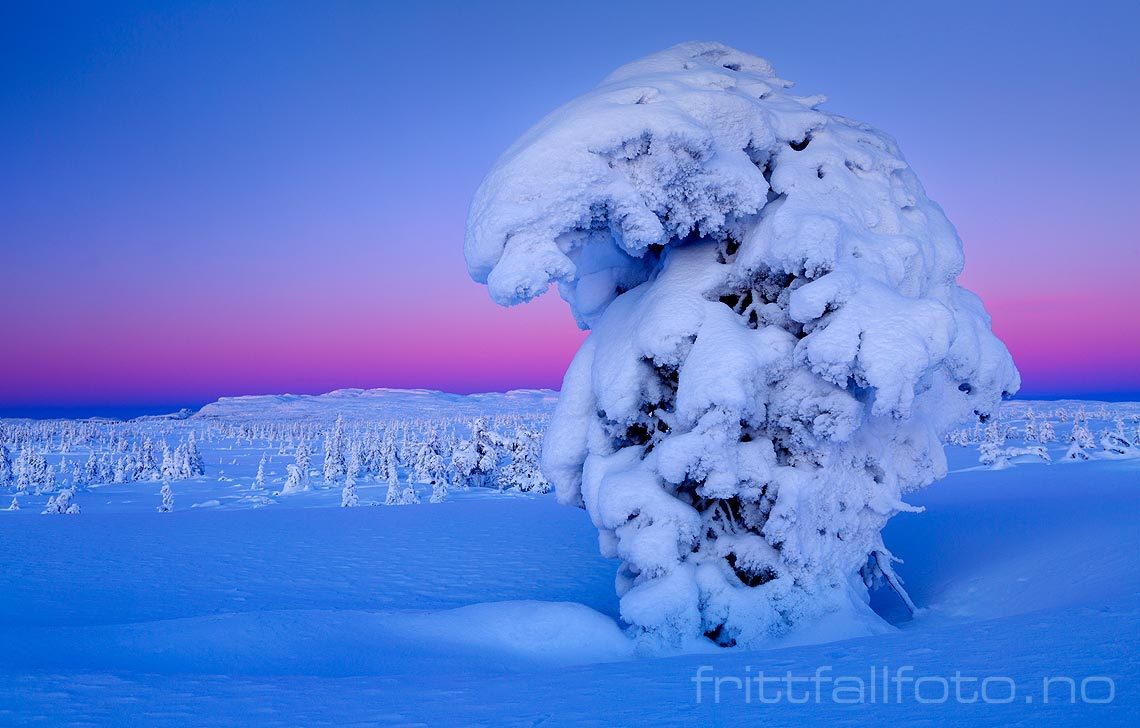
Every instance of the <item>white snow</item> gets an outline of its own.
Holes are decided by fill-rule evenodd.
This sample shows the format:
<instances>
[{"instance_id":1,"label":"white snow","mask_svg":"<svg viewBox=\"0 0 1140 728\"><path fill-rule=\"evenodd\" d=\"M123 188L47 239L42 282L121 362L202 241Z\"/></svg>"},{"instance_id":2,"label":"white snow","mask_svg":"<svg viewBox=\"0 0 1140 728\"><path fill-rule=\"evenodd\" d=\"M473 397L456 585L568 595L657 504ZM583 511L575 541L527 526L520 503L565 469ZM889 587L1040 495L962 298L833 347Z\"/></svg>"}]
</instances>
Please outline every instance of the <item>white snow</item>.
<instances>
[{"instance_id":1,"label":"white snow","mask_svg":"<svg viewBox=\"0 0 1140 728\"><path fill-rule=\"evenodd\" d=\"M612 579L618 564L597 554L597 531L581 514L540 493L501 496L496 489L457 490L442 504L341 508L341 484L315 481L310 492L257 504L248 492L265 447L238 434L259 419L143 421L133 436L175 440L187 427L198 430L206 474L173 481L174 512L156 513L162 480L82 485L74 496L83 512L65 519L39 515L50 493L19 495L23 509L0 513L0 723L193 725L690 724L819 724L1126 725L1139 710L1140 534L1140 451L1123 458L1094 447L1085 463L1062 461L1074 419L1082 410L1090 431L1139 426L1140 404L1014 402L1002 406L996 418L1007 433L1005 447L1024 448L1028 409L1053 426L1059 439L1044 445L1054 462L1014 459L1001 471L978 465L978 442L948 446L949 477L911 497L926 512L892 519L883 535L921 612L912 619L889 589L873 592L871 606L891 625L886 633L840 641L850 625L828 625L757 651L698 644L649 655L622 633ZM821 702L759 704L726 684L718 706L708 684L698 704L693 679L703 664L722 677L766 672L811 677L821 667L867 680L872 667L911 667L913 676L1002 676L1014 681L1019 699L1008 704L922 704L908 691L899 705L842 705L826 695ZM1044 676L1111 676L1117 690L1112 704L1039 700ZM366 475L358 484L362 504L379 501L386 484ZM80 444L65 454L50 450L45 457L83 462ZM282 479L282 456L272 455L265 469ZM1 439L29 423L0 422ZM193 510L187 504L217 501L220 507ZM369 420L388 417L379 401ZM215 479L222 466L233 481Z\"/></svg>"},{"instance_id":2,"label":"white snow","mask_svg":"<svg viewBox=\"0 0 1140 728\"><path fill-rule=\"evenodd\" d=\"M333 421L338 415L352 420L379 415L389 419L491 416L552 406L559 394L551 390L514 390L504 393L483 393L462 395L422 389L412 390L377 388L373 389L343 389L319 395L266 395L226 397L207 405L192 415L194 419L271 418L275 421Z\"/></svg>"},{"instance_id":3,"label":"white snow","mask_svg":"<svg viewBox=\"0 0 1140 728\"><path fill-rule=\"evenodd\" d=\"M959 423L987 419L1019 385L1018 374L978 298L954 282L963 265L962 243L939 207L929 199L892 139L875 129L820 109L823 99L793 96L766 61L716 43L685 43L624 66L590 91L546 117L505 152L477 191L468 219L465 252L470 273L504 306L527 301L554 283L589 336L567 373L542 463L562 502L583 506L600 532L602 553L624 561L617 582L622 617L650 641L674 646L704 634L724 645L764 646L818 622L848 623L851 636L884 629L866 605L866 583L884 580L902 590L879 532L892 516L911 509L902 497L947 473L940 439Z\"/></svg>"}]
</instances>

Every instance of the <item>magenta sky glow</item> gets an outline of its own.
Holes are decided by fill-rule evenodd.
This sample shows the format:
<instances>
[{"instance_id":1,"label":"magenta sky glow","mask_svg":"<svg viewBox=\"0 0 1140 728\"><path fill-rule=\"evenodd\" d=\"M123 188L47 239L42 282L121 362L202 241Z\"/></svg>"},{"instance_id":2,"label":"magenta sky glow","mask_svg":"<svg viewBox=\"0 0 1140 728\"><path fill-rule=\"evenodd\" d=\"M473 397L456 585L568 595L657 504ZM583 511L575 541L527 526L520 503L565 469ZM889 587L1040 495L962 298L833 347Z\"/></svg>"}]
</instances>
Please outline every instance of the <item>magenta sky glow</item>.
<instances>
[{"instance_id":1,"label":"magenta sky glow","mask_svg":"<svg viewBox=\"0 0 1140 728\"><path fill-rule=\"evenodd\" d=\"M164 12L152 3L55 11L50 4L6 12L0 27L0 63L16 71L0 91L0 314L0 415L159 409L243 393L320 392L342 387L427 387L462 392L556 386L583 337L556 295L517 309L501 310L466 275L461 251L466 210L472 193L498 154L541 116L594 84L616 65L685 39L715 39L767 57L805 93L826 92L830 108L893 132L928 190L958 227L968 253L964 283L981 295L1022 371L1025 395L1140 397L1140 250L1137 245L1140 153L1133 105L1140 96L1140 54L1130 35L1138 19L1131 3L1094 14L1064 3L935 4L835 4L808 26L793 6L713 2L677 3L418 3L414 4L186 6Z\"/></svg>"}]
</instances>

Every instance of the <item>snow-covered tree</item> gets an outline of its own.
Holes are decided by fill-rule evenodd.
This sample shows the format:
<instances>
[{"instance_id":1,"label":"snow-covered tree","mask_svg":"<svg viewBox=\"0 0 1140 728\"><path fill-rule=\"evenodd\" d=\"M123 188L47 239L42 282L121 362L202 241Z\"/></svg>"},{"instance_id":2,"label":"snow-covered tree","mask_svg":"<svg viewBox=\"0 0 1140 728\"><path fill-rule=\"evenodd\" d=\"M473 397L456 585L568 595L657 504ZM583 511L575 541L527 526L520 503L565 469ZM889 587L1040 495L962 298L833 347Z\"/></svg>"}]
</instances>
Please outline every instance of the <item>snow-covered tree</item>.
<instances>
[{"instance_id":1,"label":"snow-covered tree","mask_svg":"<svg viewBox=\"0 0 1140 728\"><path fill-rule=\"evenodd\" d=\"M400 505L402 502L402 492L394 457L386 470L387 488L385 500L385 505Z\"/></svg>"},{"instance_id":2,"label":"snow-covered tree","mask_svg":"<svg viewBox=\"0 0 1140 728\"><path fill-rule=\"evenodd\" d=\"M91 484L97 483L100 477L100 472L98 464L98 460L93 449L89 455L84 465L83 474L84 483Z\"/></svg>"},{"instance_id":3,"label":"snow-covered tree","mask_svg":"<svg viewBox=\"0 0 1140 728\"><path fill-rule=\"evenodd\" d=\"M156 458L154 444L150 437L146 437L143 442L138 463L136 477L140 479L152 479L160 477L161 474L159 464Z\"/></svg>"},{"instance_id":4,"label":"snow-covered tree","mask_svg":"<svg viewBox=\"0 0 1140 728\"><path fill-rule=\"evenodd\" d=\"M294 464L287 464L287 477L280 493L282 495L289 495L306 490L306 486L300 468Z\"/></svg>"},{"instance_id":5,"label":"snow-covered tree","mask_svg":"<svg viewBox=\"0 0 1140 728\"><path fill-rule=\"evenodd\" d=\"M7 510L10 511L16 511L20 509L17 496L13 496L13 497Z\"/></svg>"},{"instance_id":6,"label":"snow-covered tree","mask_svg":"<svg viewBox=\"0 0 1140 728\"><path fill-rule=\"evenodd\" d=\"M1107 429L1102 432L1100 440L1101 446L1107 453L1121 456L1133 453L1133 444L1128 438L1124 428L1123 420L1117 417L1116 422L1116 426L1114 430Z\"/></svg>"},{"instance_id":7,"label":"snow-covered tree","mask_svg":"<svg viewBox=\"0 0 1140 728\"><path fill-rule=\"evenodd\" d=\"M404 488L400 495L400 505L420 504L420 499L416 490L412 475L409 473L406 478Z\"/></svg>"},{"instance_id":8,"label":"snow-covered tree","mask_svg":"<svg viewBox=\"0 0 1140 728\"><path fill-rule=\"evenodd\" d=\"M347 476L342 492L342 496L341 507L355 507L359 505L359 499L356 491L355 480L352 476Z\"/></svg>"},{"instance_id":9,"label":"snow-covered tree","mask_svg":"<svg viewBox=\"0 0 1140 728\"><path fill-rule=\"evenodd\" d=\"M294 454L295 464L300 476L305 489L307 489L310 476L311 460L311 454L306 442L302 441L297 447Z\"/></svg>"},{"instance_id":10,"label":"snow-covered tree","mask_svg":"<svg viewBox=\"0 0 1140 728\"><path fill-rule=\"evenodd\" d=\"M550 491L550 484L542 475L539 463L542 438L541 433L521 426L506 444L506 448L510 455L510 462L502 468L498 479L500 487L513 489L524 492L537 492L544 493Z\"/></svg>"},{"instance_id":11,"label":"snow-covered tree","mask_svg":"<svg viewBox=\"0 0 1140 728\"><path fill-rule=\"evenodd\" d=\"M1089 420L1081 416L1081 411L1073 419L1073 430L1069 430L1069 448L1065 455L1068 460L1089 460L1088 451L1096 447L1096 441L1094 441L1088 424Z\"/></svg>"},{"instance_id":12,"label":"snow-covered tree","mask_svg":"<svg viewBox=\"0 0 1140 728\"><path fill-rule=\"evenodd\" d=\"M1082 444L1080 439L1070 439L1070 444L1064 456L1064 460L1077 461L1085 461L1090 459L1090 456Z\"/></svg>"},{"instance_id":13,"label":"snow-covered tree","mask_svg":"<svg viewBox=\"0 0 1140 728\"><path fill-rule=\"evenodd\" d=\"M160 476L166 481L177 479L180 474L180 469L174 453L164 441L162 444L161 453Z\"/></svg>"},{"instance_id":14,"label":"snow-covered tree","mask_svg":"<svg viewBox=\"0 0 1140 728\"><path fill-rule=\"evenodd\" d=\"M872 128L819 109L821 98L793 97L766 61L715 43L687 43L622 67L585 95L547 117L506 152L474 195L464 248L470 272L503 305L532 299L554 283L589 336L570 366L544 446L543 469L562 502L584 507L600 531L603 554L623 559L618 578L621 617L640 634L674 643L703 634L720 644L756 645L830 614L853 635L884 627L866 605L865 583L878 576L902 592L879 531L892 515L911 509L901 497L947 473L941 437L960 422L995 414L999 398L1019 388L1018 374L978 298L954 282L963 265L962 244L940 208L930 201L892 139Z\"/></svg>"},{"instance_id":15,"label":"snow-covered tree","mask_svg":"<svg viewBox=\"0 0 1140 728\"><path fill-rule=\"evenodd\" d=\"M326 437L324 445L325 455L323 465L323 476L326 483L334 482L336 478L344 474L346 469L345 452L344 420L342 416L338 416L332 429Z\"/></svg>"},{"instance_id":16,"label":"snow-covered tree","mask_svg":"<svg viewBox=\"0 0 1140 728\"><path fill-rule=\"evenodd\" d=\"M471 422L469 438L460 442L455 448L452 455L452 468L456 475L458 483L466 487L486 487L494 484L495 471L502 454L503 441L498 435L489 429L486 419L481 417Z\"/></svg>"},{"instance_id":17,"label":"snow-covered tree","mask_svg":"<svg viewBox=\"0 0 1140 728\"><path fill-rule=\"evenodd\" d=\"M354 442L349 450L345 466L345 474L347 479L351 479L355 483L361 472L363 461L362 450L359 442Z\"/></svg>"},{"instance_id":18,"label":"snow-covered tree","mask_svg":"<svg viewBox=\"0 0 1140 728\"><path fill-rule=\"evenodd\" d=\"M73 502L74 490L69 488L62 490L57 494L50 497L41 514L76 514L80 513L79 505Z\"/></svg>"},{"instance_id":19,"label":"snow-covered tree","mask_svg":"<svg viewBox=\"0 0 1140 728\"><path fill-rule=\"evenodd\" d=\"M114 483L122 483L128 481L128 467L127 458L124 457L115 459L112 479Z\"/></svg>"},{"instance_id":20,"label":"snow-covered tree","mask_svg":"<svg viewBox=\"0 0 1140 728\"><path fill-rule=\"evenodd\" d=\"M429 501L431 503L442 503L448 498L448 482L445 476L436 481L432 482L432 492Z\"/></svg>"},{"instance_id":21,"label":"snow-covered tree","mask_svg":"<svg viewBox=\"0 0 1140 728\"><path fill-rule=\"evenodd\" d=\"M163 482L162 488L160 490L161 504L158 508L159 512L173 512L173 501L174 503L173 493L170 486L170 482L168 480Z\"/></svg>"},{"instance_id":22,"label":"snow-covered tree","mask_svg":"<svg viewBox=\"0 0 1140 728\"><path fill-rule=\"evenodd\" d=\"M1030 406L1026 413L1026 424L1023 437L1025 441L1030 443L1039 441L1039 429L1037 423L1037 419L1034 411Z\"/></svg>"},{"instance_id":23,"label":"snow-covered tree","mask_svg":"<svg viewBox=\"0 0 1140 728\"><path fill-rule=\"evenodd\" d=\"M446 468L443 456L440 450L439 443L433 432L420 443L415 452L412 467L415 478L420 482L435 484L446 479Z\"/></svg>"},{"instance_id":24,"label":"snow-covered tree","mask_svg":"<svg viewBox=\"0 0 1140 728\"><path fill-rule=\"evenodd\" d=\"M1045 420L1040 423L1038 431L1038 440L1041 444L1045 445L1057 440L1053 423L1051 421Z\"/></svg>"},{"instance_id":25,"label":"snow-covered tree","mask_svg":"<svg viewBox=\"0 0 1140 728\"><path fill-rule=\"evenodd\" d=\"M999 469L1008 465L1005 448L1005 443L1008 432L996 422L993 422L986 428L984 438L979 447L979 462L984 465L988 465L995 469Z\"/></svg>"},{"instance_id":26,"label":"snow-covered tree","mask_svg":"<svg viewBox=\"0 0 1140 728\"><path fill-rule=\"evenodd\" d=\"M47 475L47 464L43 456L36 452L31 443L25 442L21 449L13 467L15 473L17 491L21 493L27 492L29 488L36 487L43 483Z\"/></svg>"},{"instance_id":27,"label":"snow-covered tree","mask_svg":"<svg viewBox=\"0 0 1140 728\"><path fill-rule=\"evenodd\" d=\"M37 489L37 493L51 493L56 490L58 483L56 469L54 465L49 465L44 471L42 478Z\"/></svg>"},{"instance_id":28,"label":"snow-covered tree","mask_svg":"<svg viewBox=\"0 0 1140 728\"><path fill-rule=\"evenodd\" d=\"M12 462L9 457L6 447L0 442L0 488L8 486L12 482L13 478Z\"/></svg>"},{"instance_id":29,"label":"snow-covered tree","mask_svg":"<svg viewBox=\"0 0 1140 728\"><path fill-rule=\"evenodd\" d=\"M267 456L264 452L259 461L257 471L252 486L253 489L260 490L264 488L266 475L265 472L265 466L267 462Z\"/></svg>"},{"instance_id":30,"label":"snow-covered tree","mask_svg":"<svg viewBox=\"0 0 1140 728\"><path fill-rule=\"evenodd\" d=\"M188 436L186 446L186 457L185 461L186 465L187 477L195 477L204 474L204 461L198 447L196 433L192 429Z\"/></svg>"}]
</instances>

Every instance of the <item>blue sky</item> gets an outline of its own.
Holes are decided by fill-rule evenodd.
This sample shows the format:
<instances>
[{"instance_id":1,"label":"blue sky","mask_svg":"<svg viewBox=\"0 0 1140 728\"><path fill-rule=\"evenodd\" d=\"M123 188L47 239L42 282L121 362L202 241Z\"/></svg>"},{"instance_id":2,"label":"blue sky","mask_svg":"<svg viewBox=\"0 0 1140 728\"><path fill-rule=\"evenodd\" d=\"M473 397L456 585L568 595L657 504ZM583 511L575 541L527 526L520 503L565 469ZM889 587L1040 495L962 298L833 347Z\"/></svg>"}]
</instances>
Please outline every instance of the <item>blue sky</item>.
<instances>
[{"instance_id":1,"label":"blue sky","mask_svg":"<svg viewBox=\"0 0 1140 728\"><path fill-rule=\"evenodd\" d=\"M528 309L498 310L466 276L460 248L469 197L498 154L535 121L627 61L684 40L716 39L766 57L804 93L825 93L832 109L892 132L929 191L959 228L968 252L965 283L982 295L1023 371L1026 394L1140 394L1140 319L1133 282L1138 269L1136 98L1140 98L1139 12L1132 3L779 3L769 2L267 3L8 3L0 11L0 159L0 245L9 275L0 291L11 355L0 360L0 414L202 403L223 394L325 390L346 386L421 386L461 391L556 385L581 337L561 304L546 300Z\"/></svg>"}]
</instances>

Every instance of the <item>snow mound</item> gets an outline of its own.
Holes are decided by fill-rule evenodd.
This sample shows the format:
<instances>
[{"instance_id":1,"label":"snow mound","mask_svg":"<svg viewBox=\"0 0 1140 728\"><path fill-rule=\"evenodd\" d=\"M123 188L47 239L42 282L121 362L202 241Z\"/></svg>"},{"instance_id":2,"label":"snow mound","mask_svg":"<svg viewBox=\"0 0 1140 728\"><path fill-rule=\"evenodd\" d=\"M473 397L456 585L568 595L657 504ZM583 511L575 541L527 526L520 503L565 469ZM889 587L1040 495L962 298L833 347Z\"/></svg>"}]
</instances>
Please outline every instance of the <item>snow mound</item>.
<instances>
[{"instance_id":1,"label":"snow mound","mask_svg":"<svg viewBox=\"0 0 1140 728\"><path fill-rule=\"evenodd\" d=\"M401 616L400 620L406 629L428 643L454 646L476 651L488 659L499 657L541 664L587 664L630 659L633 655L633 642L626 637L613 619L579 603L531 601L507 601L476 604L443 612Z\"/></svg>"}]
</instances>

